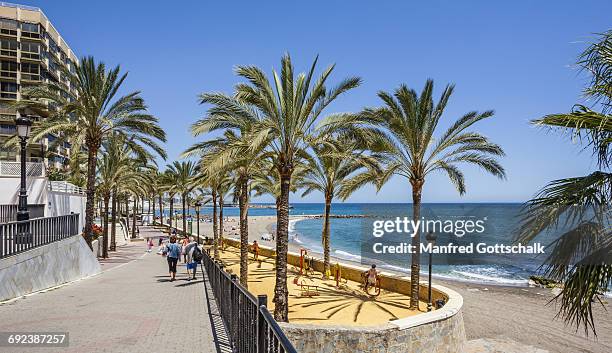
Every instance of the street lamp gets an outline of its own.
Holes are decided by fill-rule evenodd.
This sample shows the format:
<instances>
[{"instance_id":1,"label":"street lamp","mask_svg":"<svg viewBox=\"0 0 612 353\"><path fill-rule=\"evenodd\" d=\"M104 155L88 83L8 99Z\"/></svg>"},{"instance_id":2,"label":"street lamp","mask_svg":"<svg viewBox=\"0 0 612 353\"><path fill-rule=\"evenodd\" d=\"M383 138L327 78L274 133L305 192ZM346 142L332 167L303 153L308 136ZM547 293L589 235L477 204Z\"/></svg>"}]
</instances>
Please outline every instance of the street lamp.
<instances>
[{"instance_id":1,"label":"street lamp","mask_svg":"<svg viewBox=\"0 0 612 353\"><path fill-rule=\"evenodd\" d=\"M200 201L196 201L194 205L195 210L196 214L197 230L197 244L201 243L200 242L200 208L202 205Z\"/></svg>"},{"instance_id":2,"label":"street lamp","mask_svg":"<svg viewBox=\"0 0 612 353\"><path fill-rule=\"evenodd\" d=\"M174 212L175 220L175 224L174 228L175 228L177 235L178 233L178 212L176 209Z\"/></svg>"},{"instance_id":3,"label":"street lamp","mask_svg":"<svg viewBox=\"0 0 612 353\"><path fill-rule=\"evenodd\" d=\"M426 236L426 238L427 242L431 245L430 248L432 251L429 252L429 258L428 289L428 299L427 310L428 312L432 310L432 263L433 246L435 245L436 241L436 235L432 232L430 231Z\"/></svg>"},{"instance_id":4,"label":"street lamp","mask_svg":"<svg viewBox=\"0 0 612 353\"><path fill-rule=\"evenodd\" d=\"M29 220L29 214L27 206L26 172L26 148L31 129L32 122L29 118L19 116L15 121L17 129L17 133L20 140L20 151L21 183L20 187L18 208L17 217L17 221L22 221Z\"/></svg>"}]
</instances>

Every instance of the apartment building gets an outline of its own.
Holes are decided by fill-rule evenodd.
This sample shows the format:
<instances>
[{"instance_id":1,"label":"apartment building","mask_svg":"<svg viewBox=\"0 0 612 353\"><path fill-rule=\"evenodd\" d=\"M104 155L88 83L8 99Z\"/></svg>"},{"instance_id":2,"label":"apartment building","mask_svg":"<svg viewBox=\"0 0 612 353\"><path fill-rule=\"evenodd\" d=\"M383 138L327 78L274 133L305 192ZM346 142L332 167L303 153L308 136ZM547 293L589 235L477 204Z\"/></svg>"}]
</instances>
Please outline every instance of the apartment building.
<instances>
[{"instance_id":1,"label":"apartment building","mask_svg":"<svg viewBox=\"0 0 612 353\"><path fill-rule=\"evenodd\" d=\"M53 82L62 84L71 92L70 84L66 77L62 77L59 67L63 66L73 71L78 60L73 52L45 15L40 8L0 2L0 161L16 161L19 157L17 151L3 146L3 142L9 137L15 135L16 129L14 121L18 114L27 115L34 120L44 118L33 115L26 111L17 113L10 103L22 98L21 93L24 88L44 82ZM57 144L57 136L49 135L41 141L32 141L28 147L27 158L29 162L43 162L48 166L59 168L66 164L70 149L70 143Z\"/></svg>"}]
</instances>

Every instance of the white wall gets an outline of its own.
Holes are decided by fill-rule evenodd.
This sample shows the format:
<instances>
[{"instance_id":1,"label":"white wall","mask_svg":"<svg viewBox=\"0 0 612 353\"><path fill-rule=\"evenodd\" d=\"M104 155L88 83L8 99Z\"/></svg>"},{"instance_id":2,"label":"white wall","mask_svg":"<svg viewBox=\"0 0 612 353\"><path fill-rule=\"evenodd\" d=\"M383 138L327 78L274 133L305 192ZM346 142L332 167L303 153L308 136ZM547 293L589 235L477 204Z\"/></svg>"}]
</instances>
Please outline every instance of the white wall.
<instances>
[{"instance_id":1,"label":"white wall","mask_svg":"<svg viewBox=\"0 0 612 353\"><path fill-rule=\"evenodd\" d=\"M39 177L33 178L29 176L26 180L26 184L28 197L28 204L46 204L47 192L47 179ZM0 177L0 204L17 204L18 200L20 185L20 177Z\"/></svg>"},{"instance_id":2,"label":"white wall","mask_svg":"<svg viewBox=\"0 0 612 353\"><path fill-rule=\"evenodd\" d=\"M79 230L83 229L85 222L85 211L86 199L85 195L81 195L62 192L48 191L47 194L47 205L46 216L49 217L72 214L71 213L79 214Z\"/></svg>"},{"instance_id":3,"label":"white wall","mask_svg":"<svg viewBox=\"0 0 612 353\"><path fill-rule=\"evenodd\" d=\"M101 267L81 235L77 235L72 237L4 258L0 260L0 302L27 294L100 273Z\"/></svg>"}]
</instances>

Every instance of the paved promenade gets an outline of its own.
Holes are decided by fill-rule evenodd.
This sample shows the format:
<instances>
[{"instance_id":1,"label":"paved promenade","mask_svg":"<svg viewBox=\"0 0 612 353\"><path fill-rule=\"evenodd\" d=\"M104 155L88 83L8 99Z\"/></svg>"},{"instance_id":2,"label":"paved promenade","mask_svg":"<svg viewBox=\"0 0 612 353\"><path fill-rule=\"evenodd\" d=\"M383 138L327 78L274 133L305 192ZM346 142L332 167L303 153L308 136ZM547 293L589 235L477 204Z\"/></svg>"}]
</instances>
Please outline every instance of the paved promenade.
<instances>
[{"instance_id":1,"label":"paved promenade","mask_svg":"<svg viewBox=\"0 0 612 353\"><path fill-rule=\"evenodd\" d=\"M166 259L155 254L156 246L151 253L145 253L145 242L135 242L119 247L110 259L102 261L103 272L99 275L72 283L49 291L32 295L0 305L0 332L15 331L56 332L69 331L69 348L12 348L0 347L1 352L218 352L228 351L224 341L224 329L216 313L213 299L206 291L200 272L196 281L188 281L185 267L180 263L176 282L169 282ZM141 237L156 237L161 234L151 227L141 227Z\"/></svg>"}]
</instances>

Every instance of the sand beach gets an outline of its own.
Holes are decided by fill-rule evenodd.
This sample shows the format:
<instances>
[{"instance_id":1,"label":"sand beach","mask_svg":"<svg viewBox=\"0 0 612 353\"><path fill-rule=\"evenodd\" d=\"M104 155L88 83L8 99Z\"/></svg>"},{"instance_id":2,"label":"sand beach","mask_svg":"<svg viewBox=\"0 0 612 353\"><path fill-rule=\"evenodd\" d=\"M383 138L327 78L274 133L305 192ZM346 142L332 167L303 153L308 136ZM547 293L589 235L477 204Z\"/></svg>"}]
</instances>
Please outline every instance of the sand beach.
<instances>
[{"instance_id":1,"label":"sand beach","mask_svg":"<svg viewBox=\"0 0 612 353\"><path fill-rule=\"evenodd\" d=\"M434 279L434 282L450 288L460 293L464 299L464 308L463 313L467 338L471 340L484 338L489 339L508 339L553 352L568 353L585 352L606 353L612 351L612 337L608 334L601 334L597 337L591 334L587 335L583 330L568 326L561 320L556 318L557 308L552 300L555 294L549 289L470 283L457 281ZM249 220L249 244L256 240L262 245L274 247L275 243L271 240L262 240L262 235L271 233L276 220L274 216L251 216ZM607 300L605 307L595 306L594 314L598 332L603 333L612 332L612 300ZM224 237L239 238L239 223L237 217L228 217L224 223ZM201 236L212 236L212 223L203 221L200 226ZM299 252L300 246L296 244L290 244L290 251ZM350 263L350 261L334 258L333 262ZM311 253L315 258L321 254Z\"/></svg>"}]
</instances>

